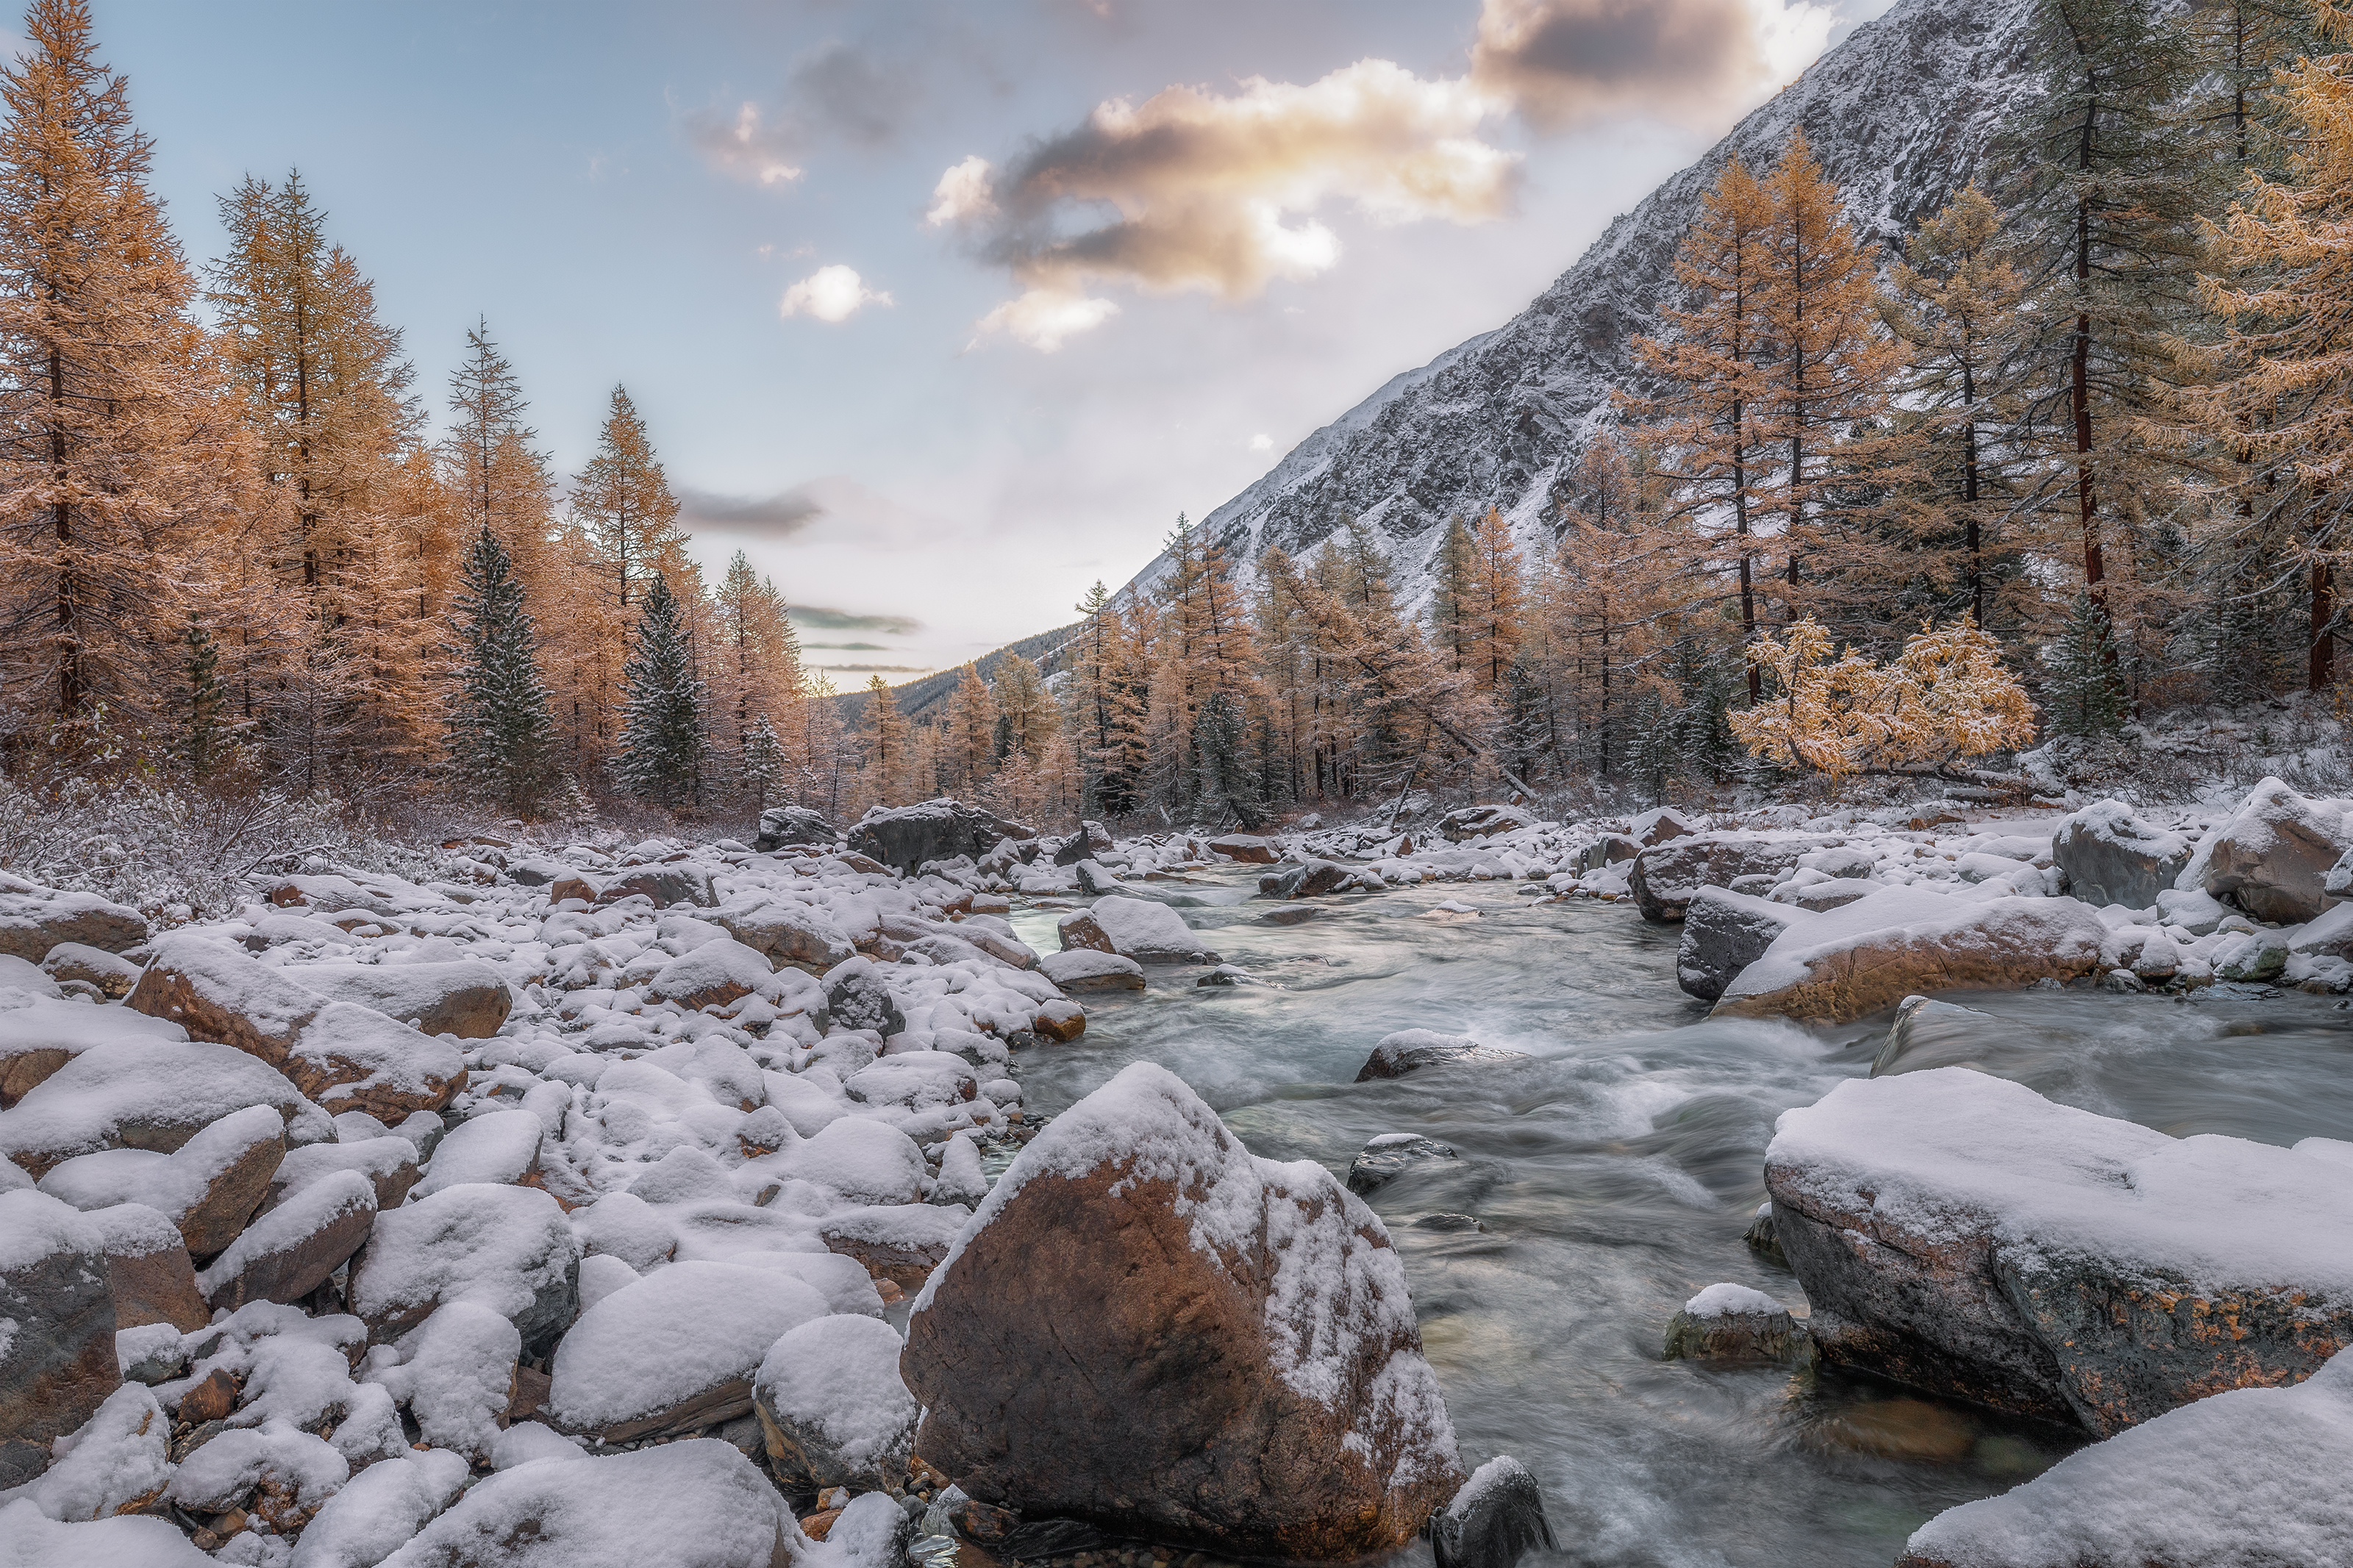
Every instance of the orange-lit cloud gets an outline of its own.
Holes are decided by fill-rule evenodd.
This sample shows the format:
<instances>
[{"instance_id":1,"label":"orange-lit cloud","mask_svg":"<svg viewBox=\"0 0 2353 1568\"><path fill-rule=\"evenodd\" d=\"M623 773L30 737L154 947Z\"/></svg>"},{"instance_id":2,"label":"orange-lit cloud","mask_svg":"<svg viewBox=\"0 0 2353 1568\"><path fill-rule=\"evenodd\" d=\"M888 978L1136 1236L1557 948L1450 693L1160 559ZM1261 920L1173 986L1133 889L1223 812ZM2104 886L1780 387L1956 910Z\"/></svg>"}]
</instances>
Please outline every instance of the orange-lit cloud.
<instances>
[{"instance_id":1,"label":"orange-lit cloud","mask_svg":"<svg viewBox=\"0 0 2353 1568\"><path fill-rule=\"evenodd\" d=\"M1484 0L1472 54L1472 80L1539 127L1555 128L1628 110L1715 124L1795 74L1820 52L1834 17L1829 6L1785 0Z\"/></svg>"}]
</instances>

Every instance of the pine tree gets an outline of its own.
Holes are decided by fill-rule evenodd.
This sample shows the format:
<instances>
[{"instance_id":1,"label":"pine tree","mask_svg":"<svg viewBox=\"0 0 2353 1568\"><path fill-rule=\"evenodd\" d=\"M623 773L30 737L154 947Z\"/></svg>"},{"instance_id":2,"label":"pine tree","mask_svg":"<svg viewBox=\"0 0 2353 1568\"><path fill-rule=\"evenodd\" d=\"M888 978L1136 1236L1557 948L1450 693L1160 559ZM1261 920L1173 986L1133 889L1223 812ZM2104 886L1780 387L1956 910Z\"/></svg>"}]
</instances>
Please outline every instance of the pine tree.
<instances>
[{"instance_id":1,"label":"pine tree","mask_svg":"<svg viewBox=\"0 0 2353 1568\"><path fill-rule=\"evenodd\" d=\"M489 528L480 529L466 559L456 610L459 649L455 688L446 722L447 743L453 769L465 783L491 791L509 810L528 816L555 784L554 724L534 658L535 627L525 607L525 595L505 547Z\"/></svg>"},{"instance_id":2,"label":"pine tree","mask_svg":"<svg viewBox=\"0 0 2353 1568\"><path fill-rule=\"evenodd\" d=\"M183 731L185 759L190 776L201 783L208 779L221 763L227 739L227 694L219 677L219 650L216 641L203 623L191 615L185 635L187 649Z\"/></svg>"},{"instance_id":3,"label":"pine tree","mask_svg":"<svg viewBox=\"0 0 2353 1568\"><path fill-rule=\"evenodd\" d=\"M1194 749L1199 769L1198 795L1205 818L1229 816L1245 831L1254 830L1261 822L1264 806L1261 774L1250 754L1249 724L1240 700L1232 692L1218 689L1204 701L1195 721Z\"/></svg>"},{"instance_id":4,"label":"pine tree","mask_svg":"<svg viewBox=\"0 0 2353 1568\"><path fill-rule=\"evenodd\" d=\"M787 770L784 747L765 713L761 713L743 742L739 757L739 771L744 785L753 796L755 810L765 810L771 802L784 798Z\"/></svg>"},{"instance_id":5,"label":"pine tree","mask_svg":"<svg viewBox=\"0 0 2353 1568\"><path fill-rule=\"evenodd\" d=\"M2058 637L2043 651L2048 672L2044 684L2044 706L2056 733L2094 739L2117 731L2126 716L2127 705L2116 668L2118 661L2109 619L2087 590L2079 592Z\"/></svg>"},{"instance_id":6,"label":"pine tree","mask_svg":"<svg viewBox=\"0 0 2353 1568\"><path fill-rule=\"evenodd\" d=\"M83 0L35 0L26 16L25 50L0 66L0 393L9 415L0 432L0 693L69 727L87 727L102 705L117 721L162 717L177 680L181 585L203 574L195 560L227 517L248 458L232 427L198 328L185 314L194 286L148 184L153 148L132 122L125 81L97 61Z\"/></svg>"},{"instance_id":7,"label":"pine tree","mask_svg":"<svg viewBox=\"0 0 2353 1568\"><path fill-rule=\"evenodd\" d=\"M617 783L629 795L676 807L700 799L705 748L703 731L704 691L696 673L681 605L663 575L657 574L643 595L632 655L624 668L626 696L613 772Z\"/></svg>"}]
</instances>

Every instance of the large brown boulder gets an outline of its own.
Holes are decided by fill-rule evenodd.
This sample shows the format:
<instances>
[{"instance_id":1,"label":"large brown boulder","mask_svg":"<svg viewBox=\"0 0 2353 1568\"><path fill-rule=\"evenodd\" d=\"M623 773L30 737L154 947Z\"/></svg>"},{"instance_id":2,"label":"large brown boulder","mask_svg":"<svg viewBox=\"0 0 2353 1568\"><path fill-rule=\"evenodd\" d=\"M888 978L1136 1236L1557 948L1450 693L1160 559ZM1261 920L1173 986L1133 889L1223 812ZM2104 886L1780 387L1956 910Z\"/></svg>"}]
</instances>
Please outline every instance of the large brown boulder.
<instances>
[{"instance_id":1,"label":"large brown boulder","mask_svg":"<svg viewBox=\"0 0 2353 1568\"><path fill-rule=\"evenodd\" d=\"M0 879L0 952L39 963L54 947L65 943L77 943L116 954L148 939L148 922L137 910L87 893L59 892L8 878Z\"/></svg>"},{"instance_id":2,"label":"large brown boulder","mask_svg":"<svg viewBox=\"0 0 2353 1568\"><path fill-rule=\"evenodd\" d=\"M121 1383L113 1341L116 1325L102 1237L78 1210L43 1193L22 1189L0 1194L0 1320L8 1320L11 1331L0 1339L0 1434L10 1439L47 1440L78 1429Z\"/></svg>"},{"instance_id":3,"label":"large brown boulder","mask_svg":"<svg viewBox=\"0 0 2353 1568\"><path fill-rule=\"evenodd\" d=\"M126 1035L97 1044L74 1055L0 1116L0 1153L37 1178L66 1159L103 1150L131 1148L170 1153L181 1148L206 1126L249 1106L269 1105L291 1127L299 1117L318 1115L287 1078L251 1056L218 1042L141 1038Z\"/></svg>"},{"instance_id":4,"label":"large brown boulder","mask_svg":"<svg viewBox=\"0 0 2353 1568\"><path fill-rule=\"evenodd\" d=\"M746 907L723 909L711 917L738 942L775 962L820 974L856 955L850 938L829 918L792 901L776 900Z\"/></svg>"},{"instance_id":5,"label":"large brown boulder","mask_svg":"<svg viewBox=\"0 0 2353 1568\"><path fill-rule=\"evenodd\" d=\"M2256 784L2232 815L2201 841L2184 875L2212 896L2231 901L2259 921L2292 924L2313 921L2333 901L2323 889L2328 870L2353 845L2343 802L2306 799L2273 776Z\"/></svg>"},{"instance_id":6,"label":"large brown boulder","mask_svg":"<svg viewBox=\"0 0 2353 1568\"><path fill-rule=\"evenodd\" d=\"M304 964L286 971L298 983L327 998L367 1007L410 1025L427 1035L448 1034L460 1038L490 1038L509 1016L512 997L498 969L478 959L451 962L362 964L351 963Z\"/></svg>"},{"instance_id":7,"label":"large brown boulder","mask_svg":"<svg viewBox=\"0 0 2353 1568\"><path fill-rule=\"evenodd\" d=\"M377 1212L375 1186L363 1173L343 1170L313 1184L276 1207L243 1233L197 1279L210 1306L233 1310L252 1301L296 1302L321 1285L367 1240Z\"/></svg>"},{"instance_id":8,"label":"large brown boulder","mask_svg":"<svg viewBox=\"0 0 2353 1568\"><path fill-rule=\"evenodd\" d=\"M1729 887L1735 878L1751 875L1785 875L1795 868L1801 857L1833 842L1806 834L1736 831L1683 836L1644 848L1635 857L1628 885L1642 918L1657 922L1682 921L1692 899L1702 886Z\"/></svg>"},{"instance_id":9,"label":"large brown boulder","mask_svg":"<svg viewBox=\"0 0 2353 1568\"><path fill-rule=\"evenodd\" d=\"M394 1020L372 1007L333 1001L302 984L289 971L269 966L223 944L188 934L163 938L127 1005L132 1009L179 1024L194 1037L234 1046L272 1067L330 1112L360 1110L389 1123L417 1110L440 1110L465 1086L466 1069L455 1046Z\"/></svg>"},{"instance_id":10,"label":"large brown boulder","mask_svg":"<svg viewBox=\"0 0 2353 1568\"><path fill-rule=\"evenodd\" d=\"M2024 1087L1958 1067L1842 1083L1815 1106L1784 1113L1765 1163L1778 1242L1812 1304L1811 1331L1825 1360L1859 1365L1903 1384L2025 1415L2076 1422L2103 1436L2225 1389L2286 1385L2306 1377L2353 1338L2353 1169L2274 1146L2212 1135L2184 1139L2052 1103Z\"/></svg>"},{"instance_id":11,"label":"large brown boulder","mask_svg":"<svg viewBox=\"0 0 2353 1568\"><path fill-rule=\"evenodd\" d=\"M1034 1516L1060 1516L1226 1556L1308 1562L1349 1560L1402 1546L1464 1479L1442 1397L1422 1352L1403 1270L1378 1218L1320 1166L1254 1158L1199 1098L1164 1068L1139 1062L1055 1120L1016 1160L916 1300L901 1370L924 1411L915 1453L981 1501Z\"/></svg>"},{"instance_id":12,"label":"large brown boulder","mask_svg":"<svg viewBox=\"0 0 2353 1568\"><path fill-rule=\"evenodd\" d=\"M126 1203L88 1213L85 1216L106 1258L108 1289L113 1302L117 1331L165 1321L187 1334L207 1325L211 1313L197 1282L190 1256L176 1226L160 1212L138 1203Z\"/></svg>"},{"instance_id":13,"label":"large brown boulder","mask_svg":"<svg viewBox=\"0 0 2353 1568\"><path fill-rule=\"evenodd\" d=\"M1733 1017L1788 1017L1842 1024L1895 1005L1907 996L1960 988L2017 988L2044 978L2068 981L2096 971L2105 929L2095 911L2075 900L2010 897L1969 900L1915 888L1881 890L1831 910L1801 916L1725 985L1713 1013Z\"/></svg>"}]
</instances>

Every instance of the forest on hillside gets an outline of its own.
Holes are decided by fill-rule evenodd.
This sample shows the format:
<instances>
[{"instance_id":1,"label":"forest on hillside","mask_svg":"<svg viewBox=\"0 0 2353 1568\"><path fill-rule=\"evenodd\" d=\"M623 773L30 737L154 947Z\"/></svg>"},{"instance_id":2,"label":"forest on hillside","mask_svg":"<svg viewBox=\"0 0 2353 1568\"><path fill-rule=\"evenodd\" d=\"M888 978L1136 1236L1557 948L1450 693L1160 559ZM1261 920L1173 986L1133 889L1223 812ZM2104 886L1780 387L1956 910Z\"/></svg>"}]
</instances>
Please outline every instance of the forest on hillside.
<instances>
[{"instance_id":1,"label":"forest on hillside","mask_svg":"<svg viewBox=\"0 0 2353 1568\"><path fill-rule=\"evenodd\" d=\"M149 188L151 150L80 0L34 0L24 53L0 73L0 757L22 816L66 811L98 789L335 804L444 798L538 819L633 809L717 820L788 800L835 817L949 792L1046 825L1085 815L1249 824L1308 805L1380 802L1419 787L1649 799L1730 780L1965 772L2053 733L2117 746L2137 715L2334 689L2353 398L2342 361L2353 278L2353 63L2333 5L2242 0L2185 11L2148 0L2042 0L2035 48L2044 88L1969 184L1893 255L1862 242L1799 132L1770 168L1727 167L1682 247L1668 332L1636 345L1642 372L1547 500L1548 545L1525 549L1495 514L1453 521L1427 610L1400 605L1380 536L1351 521L1306 560L1271 552L1242 576L1181 519L1151 592L1089 595L1076 637L1042 663L1008 655L912 723L878 677L851 722L800 659L782 593L739 554L715 584L686 554L676 500L638 409L617 386L590 463L560 478L536 446L522 382L482 322L438 399L416 386L396 327L298 173L220 193L227 253L191 260Z\"/></svg>"}]
</instances>

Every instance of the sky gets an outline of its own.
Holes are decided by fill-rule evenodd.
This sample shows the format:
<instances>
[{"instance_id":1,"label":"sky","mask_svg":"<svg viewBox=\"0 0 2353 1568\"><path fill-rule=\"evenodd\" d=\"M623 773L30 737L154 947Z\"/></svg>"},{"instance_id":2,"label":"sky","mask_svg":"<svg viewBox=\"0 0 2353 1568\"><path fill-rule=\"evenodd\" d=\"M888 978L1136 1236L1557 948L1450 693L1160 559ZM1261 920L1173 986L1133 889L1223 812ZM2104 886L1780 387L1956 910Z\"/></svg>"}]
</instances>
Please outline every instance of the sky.
<instances>
[{"instance_id":1,"label":"sky","mask_svg":"<svg viewBox=\"0 0 2353 1568\"><path fill-rule=\"evenodd\" d=\"M299 171L405 341L436 420L468 326L484 321L528 393L539 444L566 476L585 463L617 383L644 416L709 573L741 548L786 594L810 663L845 689L880 671L894 683L1062 623L1094 580L1115 588L1148 562L1180 512L1202 516L1388 378L1514 316L1620 214L1887 0L708 0L320 4L313 0L93 0L101 58L129 77L134 113L156 143L155 185L193 261L222 249L216 200L241 177Z\"/></svg>"}]
</instances>

